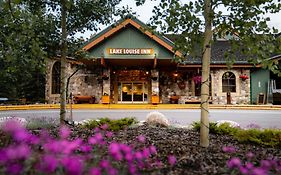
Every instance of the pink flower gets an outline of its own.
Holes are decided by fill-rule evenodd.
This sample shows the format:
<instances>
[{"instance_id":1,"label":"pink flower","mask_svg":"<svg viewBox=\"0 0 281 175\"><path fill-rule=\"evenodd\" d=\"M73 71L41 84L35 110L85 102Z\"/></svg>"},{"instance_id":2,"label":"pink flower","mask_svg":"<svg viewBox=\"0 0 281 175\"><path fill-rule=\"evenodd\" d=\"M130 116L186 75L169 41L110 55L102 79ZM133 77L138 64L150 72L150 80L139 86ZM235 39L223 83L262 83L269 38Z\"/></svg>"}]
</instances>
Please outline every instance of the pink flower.
<instances>
[{"instance_id":1,"label":"pink flower","mask_svg":"<svg viewBox=\"0 0 281 175\"><path fill-rule=\"evenodd\" d=\"M228 153L235 153L236 151L235 147L231 146L225 146L221 149L225 152Z\"/></svg>"},{"instance_id":2,"label":"pink flower","mask_svg":"<svg viewBox=\"0 0 281 175\"><path fill-rule=\"evenodd\" d=\"M64 139L68 138L71 132L71 130L66 126L62 126L59 131L60 137Z\"/></svg>"},{"instance_id":3,"label":"pink flower","mask_svg":"<svg viewBox=\"0 0 281 175\"><path fill-rule=\"evenodd\" d=\"M144 136L143 135L139 135L137 138L139 142L144 143L145 143L145 139L146 140Z\"/></svg>"},{"instance_id":4,"label":"pink flower","mask_svg":"<svg viewBox=\"0 0 281 175\"><path fill-rule=\"evenodd\" d=\"M110 168L111 166L109 161L107 160L101 160L99 164L101 168L106 169Z\"/></svg>"},{"instance_id":5,"label":"pink flower","mask_svg":"<svg viewBox=\"0 0 281 175\"><path fill-rule=\"evenodd\" d=\"M103 130L107 130L109 128L108 124L104 124L99 127Z\"/></svg>"},{"instance_id":6,"label":"pink flower","mask_svg":"<svg viewBox=\"0 0 281 175\"><path fill-rule=\"evenodd\" d=\"M96 167L92 167L89 172L90 175L101 175L102 173L101 174L101 169Z\"/></svg>"},{"instance_id":7,"label":"pink flower","mask_svg":"<svg viewBox=\"0 0 281 175\"><path fill-rule=\"evenodd\" d=\"M246 155L247 158L250 159L254 157L254 154L252 152L248 152Z\"/></svg>"},{"instance_id":8,"label":"pink flower","mask_svg":"<svg viewBox=\"0 0 281 175\"><path fill-rule=\"evenodd\" d=\"M233 168L239 167L241 164L241 160L239 158L235 157L233 158L231 158L231 159L227 161L227 164L228 168L232 169Z\"/></svg>"},{"instance_id":9,"label":"pink flower","mask_svg":"<svg viewBox=\"0 0 281 175\"><path fill-rule=\"evenodd\" d=\"M156 148L156 147L152 145L150 146L149 147L150 153L152 154L156 154L157 153Z\"/></svg>"},{"instance_id":10,"label":"pink flower","mask_svg":"<svg viewBox=\"0 0 281 175\"><path fill-rule=\"evenodd\" d=\"M113 133L109 131L107 131L105 135L107 138L111 138L113 135Z\"/></svg>"},{"instance_id":11,"label":"pink flower","mask_svg":"<svg viewBox=\"0 0 281 175\"><path fill-rule=\"evenodd\" d=\"M177 161L175 156L173 155L169 155L168 158L168 163L173 166L174 164L175 166L176 161Z\"/></svg>"},{"instance_id":12,"label":"pink flower","mask_svg":"<svg viewBox=\"0 0 281 175\"><path fill-rule=\"evenodd\" d=\"M135 153L135 157L137 160L141 160L143 157L142 152L139 151Z\"/></svg>"},{"instance_id":13,"label":"pink flower","mask_svg":"<svg viewBox=\"0 0 281 175\"><path fill-rule=\"evenodd\" d=\"M23 169L23 166L21 164L15 163L14 164L10 164L8 165L6 170L7 172L7 174L12 175L20 175Z\"/></svg>"},{"instance_id":14,"label":"pink flower","mask_svg":"<svg viewBox=\"0 0 281 175\"><path fill-rule=\"evenodd\" d=\"M58 162L56 158L54 156L50 155L44 155L42 158L41 162L40 163L39 169L43 172L48 173L53 173L56 169L58 166Z\"/></svg>"},{"instance_id":15,"label":"pink flower","mask_svg":"<svg viewBox=\"0 0 281 175\"><path fill-rule=\"evenodd\" d=\"M149 148L145 148L144 150L143 148L142 154L144 158L149 158L150 154Z\"/></svg>"},{"instance_id":16,"label":"pink flower","mask_svg":"<svg viewBox=\"0 0 281 175\"><path fill-rule=\"evenodd\" d=\"M66 157L61 161L68 175L80 175L82 174L82 170L83 166L82 162L80 158L76 156L72 156L70 157Z\"/></svg>"}]
</instances>

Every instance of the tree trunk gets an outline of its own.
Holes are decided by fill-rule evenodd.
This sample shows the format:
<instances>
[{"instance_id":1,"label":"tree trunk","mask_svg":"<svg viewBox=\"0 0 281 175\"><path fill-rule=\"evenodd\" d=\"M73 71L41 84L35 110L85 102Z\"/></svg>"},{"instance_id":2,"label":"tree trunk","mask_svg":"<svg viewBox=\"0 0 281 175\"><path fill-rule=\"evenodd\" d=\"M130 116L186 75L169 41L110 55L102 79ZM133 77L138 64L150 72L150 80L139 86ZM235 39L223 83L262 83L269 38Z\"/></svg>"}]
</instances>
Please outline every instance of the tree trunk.
<instances>
[{"instance_id":1,"label":"tree trunk","mask_svg":"<svg viewBox=\"0 0 281 175\"><path fill-rule=\"evenodd\" d=\"M60 124L64 124L64 123L66 116L66 62L67 44L67 39L66 20L66 2L65 0L61 0L61 25L62 31L61 40L62 44L61 49L61 79L60 90L61 88L60 95Z\"/></svg>"},{"instance_id":2,"label":"tree trunk","mask_svg":"<svg viewBox=\"0 0 281 175\"><path fill-rule=\"evenodd\" d=\"M212 31L212 27L211 6L211 0L205 0L204 5L205 30L204 35L203 57L202 62L202 74L201 95L201 117L200 138L200 146L204 147L208 147L209 145L209 117L208 119L209 111L209 84L210 63L211 51Z\"/></svg>"}]
</instances>

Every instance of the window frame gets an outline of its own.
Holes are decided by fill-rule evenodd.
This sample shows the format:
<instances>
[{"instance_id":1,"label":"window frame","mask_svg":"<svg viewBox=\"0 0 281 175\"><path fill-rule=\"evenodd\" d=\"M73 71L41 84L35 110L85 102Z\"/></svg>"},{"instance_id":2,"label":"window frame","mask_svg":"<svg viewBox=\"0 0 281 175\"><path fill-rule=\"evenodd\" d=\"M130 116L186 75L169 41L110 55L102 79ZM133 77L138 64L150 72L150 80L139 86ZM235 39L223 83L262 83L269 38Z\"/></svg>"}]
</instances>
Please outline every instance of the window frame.
<instances>
[{"instance_id":1,"label":"window frame","mask_svg":"<svg viewBox=\"0 0 281 175\"><path fill-rule=\"evenodd\" d=\"M236 93L237 91L236 80L236 76L233 72L227 71L229 72L225 72L222 76L222 91L223 93L227 92ZM228 74L230 75L225 75Z\"/></svg>"}]
</instances>

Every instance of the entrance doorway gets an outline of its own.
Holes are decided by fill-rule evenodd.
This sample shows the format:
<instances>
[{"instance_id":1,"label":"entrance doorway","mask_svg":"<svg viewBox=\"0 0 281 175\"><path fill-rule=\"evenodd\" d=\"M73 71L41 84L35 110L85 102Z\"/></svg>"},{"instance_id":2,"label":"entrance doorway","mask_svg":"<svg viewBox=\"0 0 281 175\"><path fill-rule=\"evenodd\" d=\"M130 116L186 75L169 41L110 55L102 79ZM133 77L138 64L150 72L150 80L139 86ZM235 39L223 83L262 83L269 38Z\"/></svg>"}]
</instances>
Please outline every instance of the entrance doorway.
<instances>
[{"instance_id":1,"label":"entrance doorway","mask_svg":"<svg viewBox=\"0 0 281 175\"><path fill-rule=\"evenodd\" d=\"M118 103L147 103L148 101L148 83L146 82L119 82L118 85Z\"/></svg>"}]
</instances>

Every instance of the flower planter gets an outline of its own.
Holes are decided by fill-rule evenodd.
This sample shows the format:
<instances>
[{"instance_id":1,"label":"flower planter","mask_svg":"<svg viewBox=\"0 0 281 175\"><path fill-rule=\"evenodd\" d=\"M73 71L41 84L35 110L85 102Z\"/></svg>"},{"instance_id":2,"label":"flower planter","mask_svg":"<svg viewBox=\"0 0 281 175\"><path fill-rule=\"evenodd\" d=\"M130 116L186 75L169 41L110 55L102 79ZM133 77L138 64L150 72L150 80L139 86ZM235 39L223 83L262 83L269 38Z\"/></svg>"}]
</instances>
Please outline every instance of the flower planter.
<instances>
[{"instance_id":1,"label":"flower planter","mask_svg":"<svg viewBox=\"0 0 281 175\"><path fill-rule=\"evenodd\" d=\"M110 99L108 95L103 95L102 98L102 104L109 104L110 103Z\"/></svg>"},{"instance_id":2,"label":"flower planter","mask_svg":"<svg viewBox=\"0 0 281 175\"><path fill-rule=\"evenodd\" d=\"M158 104L159 102L159 96L157 95L152 95L151 100L152 104Z\"/></svg>"}]
</instances>

